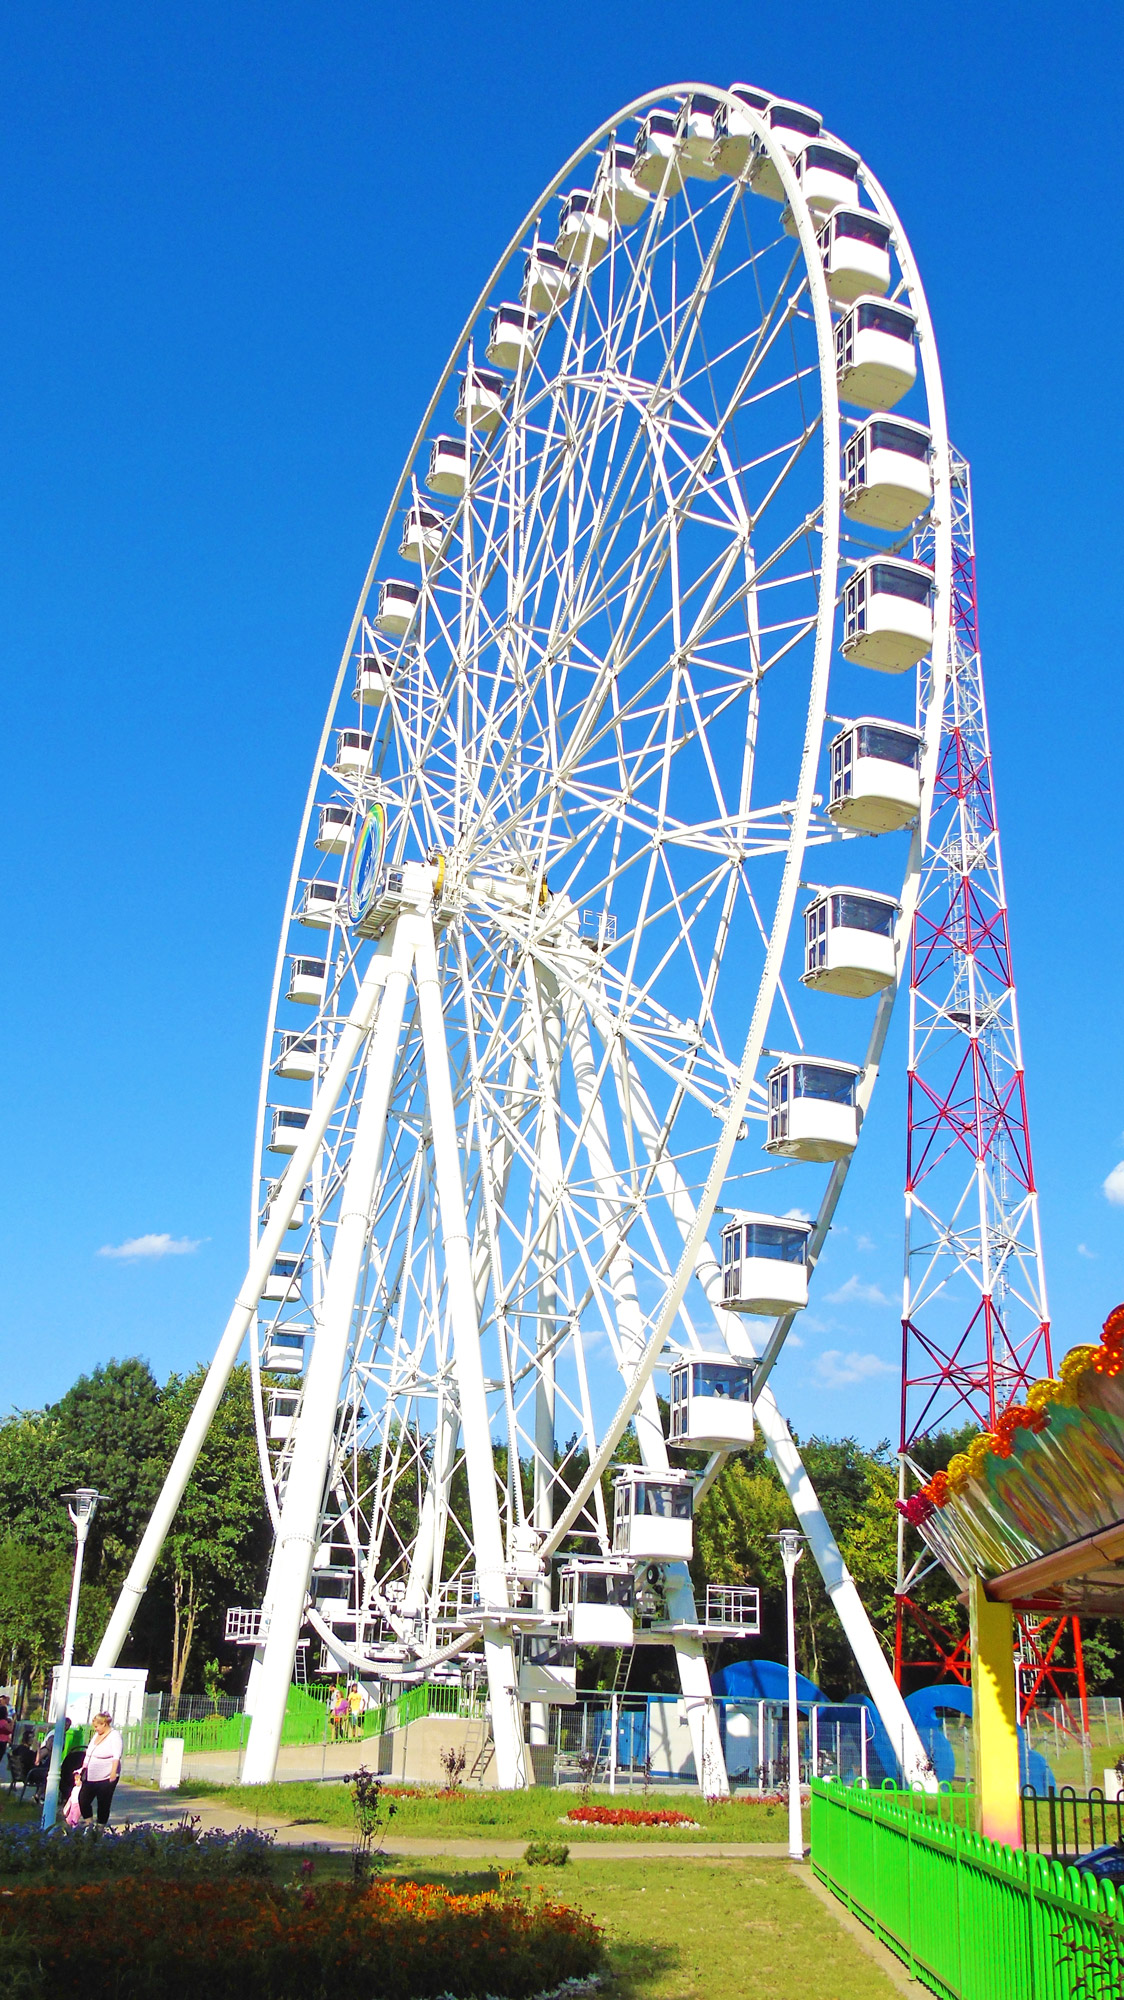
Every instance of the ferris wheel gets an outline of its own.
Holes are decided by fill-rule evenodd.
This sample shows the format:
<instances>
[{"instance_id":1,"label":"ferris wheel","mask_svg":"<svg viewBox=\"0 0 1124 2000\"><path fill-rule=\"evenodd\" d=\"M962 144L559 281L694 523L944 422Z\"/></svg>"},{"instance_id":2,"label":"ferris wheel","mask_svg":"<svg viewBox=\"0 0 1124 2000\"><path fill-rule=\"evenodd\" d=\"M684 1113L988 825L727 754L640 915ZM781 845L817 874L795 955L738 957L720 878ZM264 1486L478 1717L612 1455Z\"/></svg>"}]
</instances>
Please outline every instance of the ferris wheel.
<instances>
[{"instance_id":1,"label":"ferris wheel","mask_svg":"<svg viewBox=\"0 0 1124 2000\"><path fill-rule=\"evenodd\" d=\"M547 188L491 273L434 393L392 499L357 606L314 761L282 925L264 1057L248 1276L98 1658L114 1660L246 1331L274 1550L266 1600L241 1634L256 1643L246 1781L271 1778L296 1645L308 1625L339 1671L415 1680L471 1656L486 1670L500 1784L528 1783L524 1702L533 1743L581 1638L673 1645L700 1774L723 1790L725 1767L707 1679L705 1643L746 1629L735 1593L691 1590L692 1510L728 1451L762 1428L877 1704L912 1776L925 1760L767 1381L808 1289L869 1105L908 937L939 736L950 608L949 456L937 355L924 297L902 226L870 170L808 110L750 88L682 84L635 101L592 136ZM680 1447L710 1454L702 1480L674 1462Z\"/></svg>"}]
</instances>

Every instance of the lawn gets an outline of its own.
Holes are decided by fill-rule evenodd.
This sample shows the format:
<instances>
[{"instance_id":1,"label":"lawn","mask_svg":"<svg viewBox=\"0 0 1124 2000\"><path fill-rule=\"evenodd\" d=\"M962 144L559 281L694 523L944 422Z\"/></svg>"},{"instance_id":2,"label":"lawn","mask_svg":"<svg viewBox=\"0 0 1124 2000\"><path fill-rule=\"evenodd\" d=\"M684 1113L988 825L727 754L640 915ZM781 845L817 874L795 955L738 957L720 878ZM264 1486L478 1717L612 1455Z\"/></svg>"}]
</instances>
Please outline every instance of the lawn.
<instances>
[{"instance_id":1,"label":"lawn","mask_svg":"<svg viewBox=\"0 0 1124 2000\"><path fill-rule=\"evenodd\" d=\"M388 1830L388 1838L485 1839L520 1840L563 1838L568 1842L648 1840L771 1843L787 1840L787 1806L736 1800L714 1804L682 1793L621 1793L612 1799L600 1789L595 1796L596 1804L683 1811L699 1823L698 1828L559 1827L561 1816L581 1802L578 1792L537 1788L521 1792L471 1791L446 1799L431 1791L387 1800L396 1808ZM349 1792L341 1783L297 1782L250 1787L220 1787L192 1781L181 1786L179 1796L188 1805L193 1798L224 1804L239 1813L248 1824L283 1819L294 1825L351 1830L354 1818ZM118 1818L127 1810L127 1791L122 1787L117 1804Z\"/></svg>"}]
</instances>

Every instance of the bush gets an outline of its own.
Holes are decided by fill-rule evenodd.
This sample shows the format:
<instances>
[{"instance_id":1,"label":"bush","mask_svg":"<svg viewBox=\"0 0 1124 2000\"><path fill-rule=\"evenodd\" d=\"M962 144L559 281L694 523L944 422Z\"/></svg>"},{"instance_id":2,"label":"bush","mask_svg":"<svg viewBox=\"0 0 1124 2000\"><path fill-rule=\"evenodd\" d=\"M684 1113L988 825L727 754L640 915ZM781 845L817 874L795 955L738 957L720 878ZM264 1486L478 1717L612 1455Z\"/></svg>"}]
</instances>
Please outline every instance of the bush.
<instances>
[{"instance_id":1,"label":"bush","mask_svg":"<svg viewBox=\"0 0 1124 2000\"><path fill-rule=\"evenodd\" d=\"M289 1889L246 1882L169 1882L156 1897L144 1882L125 1880L115 1886L108 1912L103 1888L93 1884L16 1888L0 1900L0 1991L49 2000L60 1994L82 1994L82 2000L167 2000L167 1994L190 1994L193 2000L373 2000L434 2000L449 1993L465 2000L491 1995L520 2000L571 1979L587 1977L602 1962L602 1931L589 1917L552 1900L495 1895L457 1896L429 1886L378 1884L358 1891L346 1884Z\"/></svg>"},{"instance_id":2,"label":"bush","mask_svg":"<svg viewBox=\"0 0 1124 2000\"><path fill-rule=\"evenodd\" d=\"M548 1840L529 1842L524 1854L524 1862L532 1866L564 1866L568 1862L570 1850L566 1843Z\"/></svg>"},{"instance_id":3,"label":"bush","mask_svg":"<svg viewBox=\"0 0 1124 2000\"><path fill-rule=\"evenodd\" d=\"M72 1830L60 1825L48 1831L30 1827L0 1826L0 1875L32 1874L53 1877L87 1874L146 1875L167 1879L266 1878L274 1837L245 1827L229 1833L215 1828L203 1834L198 1817L185 1818L171 1828L143 1825L110 1828L88 1823Z\"/></svg>"}]
</instances>

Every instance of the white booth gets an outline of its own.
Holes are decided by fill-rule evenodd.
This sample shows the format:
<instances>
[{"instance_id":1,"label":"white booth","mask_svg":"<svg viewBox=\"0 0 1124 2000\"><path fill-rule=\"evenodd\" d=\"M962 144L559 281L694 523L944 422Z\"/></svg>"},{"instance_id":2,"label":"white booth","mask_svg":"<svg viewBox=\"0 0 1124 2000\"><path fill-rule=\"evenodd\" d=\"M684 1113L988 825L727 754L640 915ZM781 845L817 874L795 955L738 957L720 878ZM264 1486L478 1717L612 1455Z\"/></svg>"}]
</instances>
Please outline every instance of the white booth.
<instances>
[{"instance_id":1,"label":"white booth","mask_svg":"<svg viewBox=\"0 0 1124 2000\"><path fill-rule=\"evenodd\" d=\"M817 233L830 298L837 304L848 304L865 295L883 295L889 290L891 279L889 226L871 211L840 204Z\"/></svg>"},{"instance_id":2,"label":"white booth","mask_svg":"<svg viewBox=\"0 0 1124 2000\"><path fill-rule=\"evenodd\" d=\"M928 566L901 558L873 558L859 565L846 581L843 594L844 619L841 652L848 661L878 671L897 674L910 670L930 649L933 638L933 571Z\"/></svg>"},{"instance_id":3,"label":"white booth","mask_svg":"<svg viewBox=\"0 0 1124 2000\"><path fill-rule=\"evenodd\" d=\"M576 1704L576 1654L573 1644L555 1637L546 1638L525 1633L517 1634L517 1693L520 1701L564 1705Z\"/></svg>"},{"instance_id":4,"label":"white booth","mask_svg":"<svg viewBox=\"0 0 1124 2000\"><path fill-rule=\"evenodd\" d=\"M661 110L652 110L642 119L637 133L633 174L639 185L652 195L660 194L675 195L682 190L682 176L678 160L679 144L679 122L677 116Z\"/></svg>"},{"instance_id":5,"label":"white booth","mask_svg":"<svg viewBox=\"0 0 1124 2000\"><path fill-rule=\"evenodd\" d=\"M521 297L524 304L543 314L551 312L567 300L572 284L572 275L565 259L552 247L536 239L525 261Z\"/></svg>"},{"instance_id":6,"label":"white booth","mask_svg":"<svg viewBox=\"0 0 1124 2000\"><path fill-rule=\"evenodd\" d=\"M390 579L380 583L378 605L374 622L379 630L391 636L403 637L413 621L421 595L419 587L409 582L397 579Z\"/></svg>"},{"instance_id":7,"label":"white booth","mask_svg":"<svg viewBox=\"0 0 1124 2000\"><path fill-rule=\"evenodd\" d=\"M568 264L593 267L606 253L609 245L610 224L600 212L597 198L589 190L573 190L564 201L560 212L558 232L555 243L556 254Z\"/></svg>"},{"instance_id":8,"label":"white booth","mask_svg":"<svg viewBox=\"0 0 1124 2000\"><path fill-rule=\"evenodd\" d=\"M473 429L485 433L491 433L499 423L507 391L507 385L502 375L473 366L461 378L455 418L463 426L471 422Z\"/></svg>"},{"instance_id":9,"label":"white booth","mask_svg":"<svg viewBox=\"0 0 1124 2000\"><path fill-rule=\"evenodd\" d=\"M811 989L864 999L892 984L896 974L894 931L901 910L895 897L854 887L844 887L821 893L805 910L806 954L803 982Z\"/></svg>"},{"instance_id":10,"label":"white booth","mask_svg":"<svg viewBox=\"0 0 1124 2000\"><path fill-rule=\"evenodd\" d=\"M365 770L368 765L373 738L370 732L349 728L337 731L337 742L334 764L335 771L353 776Z\"/></svg>"},{"instance_id":11,"label":"white booth","mask_svg":"<svg viewBox=\"0 0 1124 2000\"><path fill-rule=\"evenodd\" d=\"M446 521L443 515L419 501L413 501L406 511L402 537L399 547L399 553L403 559L424 567L436 558L444 540Z\"/></svg>"},{"instance_id":12,"label":"white booth","mask_svg":"<svg viewBox=\"0 0 1124 2000\"><path fill-rule=\"evenodd\" d=\"M634 1572L631 1562L620 1560L575 1558L563 1565L560 1571L560 1602L571 1639L576 1646L628 1647L633 1641Z\"/></svg>"},{"instance_id":13,"label":"white booth","mask_svg":"<svg viewBox=\"0 0 1124 2000\"><path fill-rule=\"evenodd\" d=\"M723 1305L729 1311L773 1317L806 1308L808 1300L808 1246L813 1224L796 1217L743 1213L722 1228Z\"/></svg>"},{"instance_id":14,"label":"white booth","mask_svg":"<svg viewBox=\"0 0 1124 2000\"><path fill-rule=\"evenodd\" d=\"M262 1369L270 1372L300 1374L304 1368L306 1333L279 1326L271 1332L266 1342L261 1361Z\"/></svg>"},{"instance_id":15,"label":"white booth","mask_svg":"<svg viewBox=\"0 0 1124 2000\"><path fill-rule=\"evenodd\" d=\"M743 173L749 159L756 128L749 114L765 114L770 101L769 94L742 83L731 85L728 101L720 101L714 115L715 161L722 173L734 177Z\"/></svg>"},{"instance_id":16,"label":"white booth","mask_svg":"<svg viewBox=\"0 0 1124 2000\"><path fill-rule=\"evenodd\" d=\"M287 1229L294 1230L302 1227L305 1220L306 1208L311 1199L311 1190L306 1187L292 1209L287 1225ZM280 1179L269 1184L268 1195L263 1212L263 1224L267 1224L270 1218L274 1201L278 1198L282 1184Z\"/></svg>"},{"instance_id":17,"label":"white booth","mask_svg":"<svg viewBox=\"0 0 1124 2000\"><path fill-rule=\"evenodd\" d=\"M306 1005L320 1006L324 1000L327 984L327 963L326 959L297 956L291 959L290 980L286 997L291 1001Z\"/></svg>"},{"instance_id":18,"label":"white booth","mask_svg":"<svg viewBox=\"0 0 1124 2000\"><path fill-rule=\"evenodd\" d=\"M302 884L303 894L297 913L298 920L307 927L326 929L330 927L335 912L338 894L337 885L322 880L307 880Z\"/></svg>"},{"instance_id":19,"label":"white booth","mask_svg":"<svg viewBox=\"0 0 1124 2000\"><path fill-rule=\"evenodd\" d=\"M429 465L426 477L426 485L432 491L446 497L458 498L464 494L468 475L468 447L466 439L441 435L431 442Z\"/></svg>"},{"instance_id":20,"label":"white booth","mask_svg":"<svg viewBox=\"0 0 1124 2000\"><path fill-rule=\"evenodd\" d=\"M822 127L822 121L818 113L805 106L779 99L770 99L765 119L772 134L793 161L809 142L818 138ZM755 192L781 203L786 198L778 172L759 141L754 147L749 164L749 181Z\"/></svg>"},{"instance_id":21,"label":"white booth","mask_svg":"<svg viewBox=\"0 0 1124 2000\"><path fill-rule=\"evenodd\" d=\"M486 350L487 358L494 366L511 371L521 371L533 357L535 336L539 321L538 313L523 303L507 303L499 306L491 319L489 343Z\"/></svg>"},{"instance_id":22,"label":"white booth","mask_svg":"<svg viewBox=\"0 0 1124 2000\"><path fill-rule=\"evenodd\" d=\"M923 738L919 730L872 717L860 717L844 728L829 746L830 788L827 812L834 823L863 832L878 834L903 828L915 821L920 809L920 763Z\"/></svg>"},{"instance_id":23,"label":"white booth","mask_svg":"<svg viewBox=\"0 0 1124 2000\"><path fill-rule=\"evenodd\" d=\"M715 119L720 100L707 95L695 94L688 99L681 115L679 164L682 176L711 181L719 179L720 169L714 157L716 134Z\"/></svg>"},{"instance_id":24,"label":"white booth","mask_svg":"<svg viewBox=\"0 0 1124 2000\"><path fill-rule=\"evenodd\" d=\"M604 153L596 186L599 213L607 222L629 227L640 219L651 202L651 195L635 180L635 148L611 144Z\"/></svg>"},{"instance_id":25,"label":"white booth","mask_svg":"<svg viewBox=\"0 0 1124 2000\"><path fill-rule=\"evenodd\" d=\"M290 1438L296 1423L300 1398L296 1391L275 1391L270 1392L267 1417L267 1436L270 1443L285 1444Z\"/></svg>"},{"instance_id":26,"label":"white booth","mask_svg":"<svg viewBox=\"0 0 1124 2000\"><path fill-rule=\"evenodd\" d=\"M306 1110L284 1107L275 1107L273 1112L270 1149L278 1154L291 1154L295 1151L300 1138L309 1120L310 1113Z\"/></svg>"},{"instance_id":27,"label":"white booth","mask_svg":"<svg viewBox=\"0 0 1124 2000\"><path fill-rule=\"evenodd\" d=\"M894 531L906 529L925 511L932 498L931 434L927 426L902 418L891 418L878 414L859 425L845 445L843 457L843 510L848 519Z\"/></svg>"},{"instance_id":28,"label":"white booth","mask_svg":"<svg viewBox=\"0 0 1124 2000\"><path fill-rule=\"evenodd\" d=\"M357 700L365 707L381 705L392 688L394 677L393 665L376 652L365 652L360 655L355 691Z\"/></svg>"},{"instance_id":29,"label":"white booth","mask_svg":"<svg viewBox=\"0 0 1124 2000\"><path fill-rule=\"evenodd\" d=\"M302 1263L300 1257L281 1254L277 1256L262 1286L261 1297L263 1301L278 1303L299 1298L301 1281Z\"/></svg>"},{"instance_id":30,"label":"white booth","mask_svg":"<svg viewBox=\"0 0 1124 2000\"><path fill-rule=\"evenodd\" d=\"M689 1562L693 1551L693 1476L687 1471L625 1467L614 1475L614 1553L634 1558Z\"/></svg>"},{"instance_id":31,"label":"white booth","mask_svg":"<svg viewBox=\"0 0 1124 2000\"><path fill-rule=\"evenodd\" d=\"M288 1032L282 1035L279 1055L276 1067L277 1074L290 1080L311 1081L316 1078L318 1071L318 1060L315 1036ZM293 1146L286 1146L284 1150L293 1151Z\"/></svg>"},{"instance_id":32,"label":"white booth","mask_svg":"<svg viewBox=\"0 0 1124 2000\"><path fill-rule=\"evenodd\" d=\"M808 1162L825 1163L849 1157L858 1142L859 1114L854 1095L861 1071L850 1063L799 1056L784 1060L768 1074L769 1106L768 1133L764 1148L771 1153Z\"/></svg>"},{"instance_id":33,"label":"white booth","mask_svg":"<svg viewBox=\"0 0 1124 2000\"><path fill-rule=\"evenodd\" d=\"M669 1442L674 1445L714 1450L740 1447L753 1442L754 1432L752 1388L756 1364L708 1357L682 1360L670 1370L670 1407Z\"/></svg>"},{"instance_id":34,"label":"white booth","mask_svg":"<svg viewBox=\"0 0 1124 2000\"><path fill-rule=\"evenodd\" d=\"M793 163L795 172L815 221L846 204L858 204L857 176L860 162L857 155L839 146L814 142L801 149ZM786 208L782 223L789 234L796 235L796 224L790 210Z\"/></svg>"},{"instance_id":35,"label":"white booth","mask_svg":"<svg viewBox=\"0 0 1124 2000\"><path fill-rule=\"evenodd\" d=\"M843 401L869 409L889 409L905 395L917 378L916 317L905 307L873 296L859 297L836 326L836 357L839 393Z\"/></svg>"},{"instance_id":36,"label":"white booth","mask_svg":"<svg viewBox=\"0 0 1124 2000\"><path fill-rule=\"evenodd\" d=\"M349 847L354 820L354 809L350 806L330 804L319 807L318 828L315 840L316 847L322 852L343 853Z\"/></svg>"}]
</instances>

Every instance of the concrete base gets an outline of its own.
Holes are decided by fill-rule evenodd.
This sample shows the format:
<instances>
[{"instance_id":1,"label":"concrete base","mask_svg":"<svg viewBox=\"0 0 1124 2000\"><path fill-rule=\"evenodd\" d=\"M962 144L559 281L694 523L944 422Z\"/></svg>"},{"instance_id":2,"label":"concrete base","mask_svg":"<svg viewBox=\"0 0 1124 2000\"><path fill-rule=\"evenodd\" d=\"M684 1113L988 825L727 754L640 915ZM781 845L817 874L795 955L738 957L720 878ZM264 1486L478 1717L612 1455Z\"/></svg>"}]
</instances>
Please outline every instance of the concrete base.
<instances>
[{"instance_id":1,"label":"concrete base","mask_svg":"<svg viewBox=\"0 0 1124 2000\"><path fill-rule=\"evenodd\" d=\"M448 1775L441 1763L441 1755L450 1750L463 1751L466 1761L461 1783L465 1789L496 1789L497 1783L496 1763L490 1725L481 1720L468 1720L452 1716L430 1715L388 1732L371 1742L372 1766L382 1777L399 1782L445 1784Z\"/></svg>"}]
</instances>

